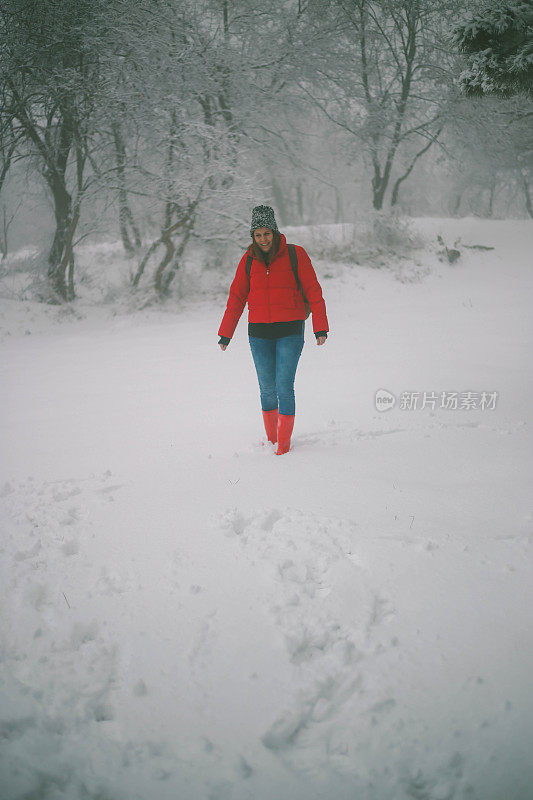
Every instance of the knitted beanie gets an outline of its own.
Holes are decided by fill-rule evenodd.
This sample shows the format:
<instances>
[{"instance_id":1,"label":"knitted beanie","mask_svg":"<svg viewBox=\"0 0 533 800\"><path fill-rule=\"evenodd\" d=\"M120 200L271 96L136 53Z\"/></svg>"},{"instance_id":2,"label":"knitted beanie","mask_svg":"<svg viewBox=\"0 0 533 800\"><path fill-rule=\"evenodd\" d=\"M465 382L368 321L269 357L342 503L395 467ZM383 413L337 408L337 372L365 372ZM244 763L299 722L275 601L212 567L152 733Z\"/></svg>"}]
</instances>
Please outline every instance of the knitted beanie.
<instances>
[{"instance_id":1,"label":"knitted beanie","mask_svg":"<svg viewBox=\"0 0 533 800\"><path fill-rule=\"evenodd\" d=\"M255 230L262 227L268 228L274 231L279 231L276 222L273 208L265 205L258 205L252 209L252 218L250 231L252 238Z\"/></svg>"}]
</instances>

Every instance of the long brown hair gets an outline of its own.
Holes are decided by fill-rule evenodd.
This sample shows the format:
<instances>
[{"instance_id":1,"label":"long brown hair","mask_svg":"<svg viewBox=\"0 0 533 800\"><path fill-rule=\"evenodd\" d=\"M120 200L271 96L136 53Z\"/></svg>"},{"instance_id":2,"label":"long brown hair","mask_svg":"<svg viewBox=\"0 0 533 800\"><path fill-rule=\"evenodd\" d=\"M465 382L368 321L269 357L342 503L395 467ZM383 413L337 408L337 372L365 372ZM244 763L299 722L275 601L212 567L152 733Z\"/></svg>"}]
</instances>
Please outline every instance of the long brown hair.
<instances>
[{"instance_id":1,"label":"long brown hair","mask_svg":"<svg viewBox=\"0 0 533 800\"><path fill-rule=\"evenodd\" d=\"M273 231L273 239L272 246L269 252L265 253L259 246L254 239L248 247L246 252L252 255L253 257L266 263L270 263L278 252L281 238L279 231Z\"/></svg>"}]
</instances>

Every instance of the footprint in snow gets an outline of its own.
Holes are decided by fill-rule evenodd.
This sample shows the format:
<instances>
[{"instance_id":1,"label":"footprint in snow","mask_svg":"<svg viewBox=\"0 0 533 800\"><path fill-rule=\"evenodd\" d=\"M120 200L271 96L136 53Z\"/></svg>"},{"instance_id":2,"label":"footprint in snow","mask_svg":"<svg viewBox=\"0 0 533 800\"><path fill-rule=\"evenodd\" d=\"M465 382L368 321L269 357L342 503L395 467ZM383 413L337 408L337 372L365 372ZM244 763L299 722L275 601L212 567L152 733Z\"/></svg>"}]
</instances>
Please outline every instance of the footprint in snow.
<instances>
[{"instance_id":1,"label":"footprint in snow","mask_svg":"<svg viewBox=\"0 0 533 800\"><path fill-rule=\"evenodd\" d=\"M57 502L62 502L75 496L81 494L81 490L78 486L71 489L65 491L54 491L52 494L53 500Z\"/></svg>"},{"instance_id":2,"label":"footprint in snow","mask_svg":"<svg viewBox=\"0 0 533 800\"><path fill-rule=\"evenodd\" d=\"M299 687L291 706L278 713L262 738L265 747L287 757L315 736L320 737L322 728L330 729L346 707L359 708L364 694L365 659L376 659L375 639L379 639L381 625L393 618L395 612L392 603L377 591L369 572L356 552L357 529L353 521L332 518L292 509L270 509L247 515L234 508L218 517L219 528L228 536L233 536L254 561L259 556L270 569L273 587L269 608L275 624L283 638L287 659L295 671L295 685ZM385 710L393 707L394 699L380 696L369 695L375 700L373 717L379 720Z\"/></svg>"},{"instance_id":3,"label":"footprint in snow","mask_svg":"<svg viewBox=\"0 0 533 800\"><path fill-rule=\"evenodd\" d=\"M345 445L353 442L367 439L370 440L394 434L405 432L406 429L398 428L384 428L371 430L354 428L350 425L341 425L334 422L327 429L321 432L315 432L307 434L302 434L294 440L303 445L311 445L322 444L328 447L340 445Z\"/></svg>"}]
</instances>

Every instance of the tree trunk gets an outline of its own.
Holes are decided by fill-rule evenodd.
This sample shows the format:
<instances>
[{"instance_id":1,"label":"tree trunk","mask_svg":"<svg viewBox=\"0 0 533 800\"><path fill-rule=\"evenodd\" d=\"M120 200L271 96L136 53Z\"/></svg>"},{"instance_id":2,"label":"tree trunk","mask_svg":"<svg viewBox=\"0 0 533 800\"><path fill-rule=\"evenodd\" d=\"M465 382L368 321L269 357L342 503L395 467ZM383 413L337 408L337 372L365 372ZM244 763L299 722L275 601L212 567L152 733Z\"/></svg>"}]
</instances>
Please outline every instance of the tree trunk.
<instances>
[{"instance_id":1,"label":"tree trunk","mask_svg":"<svg viewBox=\"0 0 533 800\"><path fill-rule=\"evenodd\" d=\"M277 207L278 215L281 224L285 225L288 224L289 216L288 218L284 194L277 180L274 177L272 180L272 189L275 202Z\"/></svg>"},{"instance_id":2,"label":"tree trunk","mask_svg":"<svg viewBox=\"0 0 533 800\"><path fill-rule=\"evenodd\" d=\"M154 286L159 297L163 297L165 293L164 288L164 280L163 280L165 269L171 261L175 252L175 246L170 233L167 229L161 236L161 240L166 252L156 270L154 280Z\"/></svg>"},{"instance_id":3,"label":"tree trunk","mask_svg":"<svg viewBox=\"0 0 533 800\"><path fill-rule=\"evenodd\" d=\"M148 261L152 255L157 249L161 243L161 239L158 239L152 243L152 244L141 261L138 268L136 273L132 281L132 285L135 289L138 285L142 276L143 276L146 265Z\"/></svg>"},{"instance_id":4,"label":"tree trunk","mask_svg":"<svg viewBox=\"0 0 533 800\"><path fill-rule=\"evenodd\" d=\"M62 300L67 301L69 297L66 278L66 270L69 259L64 258L71 222L72 199L66 188L59 185L55 182L50 186L54 203L54 208L56 224L56 228L48 259L48 275L52 288Z\"/></svg>"},{"instance_id":5,"label":"tree trunk","mask_svg":"<svg viewBox=\"0 0 533 800\"><path fill-rule=\"evenodd\" d=\"M9 251L8 238L8 229L23 201L20 201L15 212L8 218L6 207L3 205L2 211L2 215L0 235L0 251L2 255L2 261L7 257Z\"/></svg>"},{"instance_id":6,"label":"tree trunk","mask_svg":"<svg viewBox=\"0 0 533 800\"><path fill-rule=\"evenodd\" d=\"M67 233L61 265L61 270L64 277L67 273L68 266L68 281L66 287L66 294L65 299L71 301L75 299L74 280L75 257L74 254L74 237L80 217L81 207L81 198L78 198L70 223L69 229Z\"/></svg>"},{"instance_id":7,"label":"tree trunk","mask_svg":"<svg viewBox=\"0 0 533 800\"><path fill-rule=\"evenodd\" d=\"M0 191L1 191L6 178L10 168L12 159L16 146L16 142L12 142L5 152L2 153L2 165L0 171Z\"/></svg>"},{"instance_id":8,"label":"tree trunk","mask_svg":"<svg viewBox=\"0 0 533 800\"><path fill-rule=\"evenodd\" d=\"M530 217L533 218L533 205L529 183L528 176L523 174L522 175L522 186L524 193L526 209Z\"/></svg>"},{"instance_id":9,"label":"tree trunk","mask_svg":"<svg viewBox=\"0 0 533 800\"><path fill-rule=\"evenodd\" d=\"M66 276L66 271L69 259L64 257L72 220L72 199L67 187L65 176L74 137L72 121L64 116L54 132L57 136L57 144L54 148L50 147L50 131L46 129L43 143L28 115L24 111L20 119L27 128L31 138L41 153L44 163L43 175L49 187L53 199L56 228L48 258L48 276L51 287L60 299L66 302L69 298Z\"/></svg>"},{"instance_id":10,"label":"tree trunk","mask_svg":"<svg viewBox=\"0 0 533 800\"><path fill-rule=\"evenodd\" d=\"M398 203L399 191L401 185L410 175L418 159L426 153L441 133L442 127L437 132L434 137L430 138L426 145L419 151L415 155L406 171L398 178L394 184L391 199L391 207L394 207Z\"/></svg>"},{"instance_id":11,"label":"tree trunk","mask_svg":"<svg viewBox=\"0 0 533 800\"><path fill-rule=\"evenodd\" d=\"M462 191L456 193L455 198L451 212L453 216L454 216L458 215L459 211L462 201L464 190L460 190Z\"/></svg>"},{"instance_id":12,"label":"tree trunk","mask_svg":"<svg viewBox=\"0 0 533 800\"><path fill-rule=\"evenodd\" d=\"M397 205L399 196L399 189L401 185L402 179L398 178L394 184L390 204L392 209Z\"/></svg>"},{"instance_id":13,"label":"tree trunk","mask_svg":"<svg viewBox=\"0 0 533 800\"><path fill-rule=\"evenodd\" d=\"M73 246L73 238L79 219L81 199L83 192L83 171L85 158L82 153L74 105L66 103L67 110L63 109L57 120L53 113L47 117L44 130L35 122L12 80L8 79L15 106L15 114L28 138L33 144L42 161L42 173L53 199L56 227L48 258L48 278L52 289L60 300L67 301L74 297L73 282L74 265ZM67 188L66 172L76 134L78 134L78 143L76 147L77 197L74 216L72 212L72 198ZM67 267L69 271L67 280Z\"/></svg>"},{"instance_id":14,"label":"tree trunk","mask_svg":"<svg viewBox=\"0 0 533 800\"><path fill-rule=\"evenodd\" d=\"M179 269L181 256L182 256L190 236L192 229L192 224L188 224L185 229L182 240L174 256L171 268L169 269L164 277L162 284L162 291L164 296L168 295L171 283L174 279L176 274Z\"/></svg>"},{"instance_id":15,"label":"tree trunk","mask_svg":"<svg viewBox=\"0 0 533 800\"><path fill-rule=\"evenodd\" d=\"M3 208L2 213L2 232L0 232L0 251L2 255L2 260L6 259L8 252L8 247L6 210L7 209Z\"/></svg>"},{"instance_id":16,"label":"tree trunk","mask_svg":"<svg viewBox=\"0 0 533 800\"><path fill-rule=\"evenodd\" d=\"M298 216L300 224L304 224L304 214L303 195L301 183L302 182L298 181L296 186L297 198L297 204Z\"/></svg>"},{"instance_id":17,"label":"tree trunk","mask_svg":"<svg viewBox=\"0 0 533 800\"><path fill-rule=\"evenodd\" d=\"M154 283L156 291L161 298L167 296L170 285L180 265L180 259L183 254L191 233L194 226L194 211L197 201L190 204L184 216L177 222L166 228L162 233L160 241L165 247L166 252L156 271ZM180 228L182 231L182 239L177 249L172 237ZM167 268L171 264L170 269Z\"/></svg>"},{"instance_id":18,"label":"tree trunk","mask_svg":"<svg viewBox=\"0 0 533 800\"><path fill-rule=\"evenodd\" d=\"M382 210L383 206L385 192L387 187L388 180L381 175L378 165L374 164L374 176L372 180L373 206L375 210Z\"/></svg>"},{"instance_id":19,"label":"tree trunk","mask_svg":"<svg viewBox=\"0 0 533 800\"><path fill-rule=\"evenodd\" d=\"M417 3L409 3L405 5L406 11L406 31L403 40L403 70L400 95L395 104L395 120L383 167L381 168L379 160L379 143L382 138L382 133L378 129L371 135L372 145L372 158L374 170L374 175L372 180L373 200L373 205L376 210L382 210L385 194L390 180L393 163L402 138L402 127L404 122L411 91L417 46L417 40L420 12ZM380 103L377 98L372 96L367 48L367 23L368 11L366 3L360 3L359 43L362 61L362 71L361 76L368 112L372 113L376 106L379 108Z\"/></svg>"},{"instance_id":20,"label":"tree trunk","mask_svg":"<svg viewBox=\"0 0 533 800\"><path fill-rule=\"evenodd\" d=\"M66 187L65 174L68 155L73 138L71 128L65 123L66 132L64 146L66 151L59 163L59 167L52 176L48 176L48 181L54 200L56 223L56 230L48 260L49 264L48 275L53 289L63 301L70 301L75 299L74 283L74 269L75 265L74 246L74 237L80 218L83 193L83 175L85 159L80 146L76 146L76 161L77 195L73 209L72 198Z\"/></svg>"},{"instance_id":21,"label":"tree trunk","mask_svg":"<svg viewBox=\"0 0 533 800\"><path fill-rule=\"evenodd\" d=\"M68 283L67 287L68 293L68 300L73 300L75 297L74 280L74 276L75 260L73 248L71 248L68 263Z\"/></svg>"},{"instance_id":22,"label":"tree trunk","mask_svg":"<svg viewBox=\"0 0 533 800\"><path fill-rule=\"evenodd\" d=\"M114 122L112 126L119 189L118 197L119 207L119 225L121 237L124 249L128 256L134 256L135 250L140 248L141 244L141 238L139 230L135 222L128 200L125 171L126 167L126 151L119 124ZM133 244L128 229L129 224L133 238Z\"/></svg>"},{"instance_id":23,"label":"tree trunk","mask_svg":"<svg viewBox=\"0 0 533 800\"><path fill-rule=\"evenodd\" d=\"M493 211L494 201L496 186L495 180L493 179L490 186L489 190L489 194L487 211L487 215L489 218L493 218Z\"/></svg>"}]
</instances>

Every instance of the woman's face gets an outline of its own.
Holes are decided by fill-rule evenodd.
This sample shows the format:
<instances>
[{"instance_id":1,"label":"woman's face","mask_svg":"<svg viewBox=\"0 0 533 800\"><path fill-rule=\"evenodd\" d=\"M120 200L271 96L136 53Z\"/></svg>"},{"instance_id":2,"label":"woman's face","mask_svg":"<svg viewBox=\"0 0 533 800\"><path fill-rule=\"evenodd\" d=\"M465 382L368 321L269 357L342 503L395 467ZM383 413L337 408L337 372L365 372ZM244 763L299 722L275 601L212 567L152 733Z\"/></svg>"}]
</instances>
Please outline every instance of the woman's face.
<instances>
[{"instance_id":1,"label":"woman's face","mask_svg":"<svg viewBox=\"0 0 533 800\"><path fill-rule=\"evenodd\" d=\"M269 228L264 227L254 230L254 240L259 246L263 252L267 253L272 246L273 240L273 231Z\"/></svg>"}]
</instances>

